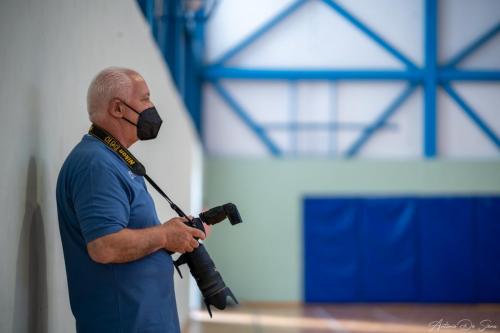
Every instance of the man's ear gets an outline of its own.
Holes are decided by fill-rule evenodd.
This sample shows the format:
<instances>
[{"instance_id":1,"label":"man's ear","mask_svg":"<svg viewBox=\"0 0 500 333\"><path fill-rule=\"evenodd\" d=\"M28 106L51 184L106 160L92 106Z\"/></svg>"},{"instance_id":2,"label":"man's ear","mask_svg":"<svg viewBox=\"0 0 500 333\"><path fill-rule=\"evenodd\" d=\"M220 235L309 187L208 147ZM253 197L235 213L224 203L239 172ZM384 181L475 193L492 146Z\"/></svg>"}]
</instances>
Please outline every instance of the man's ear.
<instances>
[{"instance_id":1,"label":"man's ear","mask_svg":"<svg viewBox=\"0 0 500 333\"><path fill-rule=\"evenodd\" d=\"M122 104L119 99L115 98L114 98L109 102L108 107L108 112L112 117L117 118L121 118L123 117Z\"/></svg>"}]
</instances>

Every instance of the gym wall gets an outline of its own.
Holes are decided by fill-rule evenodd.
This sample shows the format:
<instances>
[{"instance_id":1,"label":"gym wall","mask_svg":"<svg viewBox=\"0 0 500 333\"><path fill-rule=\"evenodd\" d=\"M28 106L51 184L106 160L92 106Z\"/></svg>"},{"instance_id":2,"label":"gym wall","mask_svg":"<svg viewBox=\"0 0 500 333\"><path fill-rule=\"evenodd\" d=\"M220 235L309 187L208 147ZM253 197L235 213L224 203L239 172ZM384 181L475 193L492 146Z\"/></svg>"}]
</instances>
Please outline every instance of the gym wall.
<instances>
[{"instance_id":1,"label":"gym wall","mask_svg":"<svg viewBox=\"0 0 500 333\"><path fill-rule=\"evenodd\" d=\"M0 135L0 150L2 154L3 176L0 180L0 210L3 214L0 223L0 332L75 332L74 319L70 311L62 249L59 233L55 197L55 188L58 172L66 156L79 141L89 128L86 106L86 90L93 76L106 66L123 66L133 68L142 74L148 83L152 98L165 121L157 141L136 144L132 150L148 168L148 173L187 211L199 211L201 199L202 156L196 134L173 85L163 60L150 36L150 30L134 0L120 1L7 0L0 2L0 71L2 78L0 85L1 106ZM176 290L181 323L187 318L189 303L189 279L176 279ZM153 192L160 220L164 221L174 216L165 202Z\"/></svg>"}]
</instances>

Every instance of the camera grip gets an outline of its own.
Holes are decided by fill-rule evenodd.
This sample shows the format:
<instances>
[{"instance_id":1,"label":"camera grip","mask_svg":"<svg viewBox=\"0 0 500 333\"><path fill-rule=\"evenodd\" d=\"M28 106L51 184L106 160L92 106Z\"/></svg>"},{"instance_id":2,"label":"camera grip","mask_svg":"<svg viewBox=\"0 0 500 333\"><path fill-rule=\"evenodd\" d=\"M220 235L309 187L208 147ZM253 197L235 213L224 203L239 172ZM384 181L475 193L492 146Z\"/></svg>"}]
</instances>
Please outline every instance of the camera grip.
<instances>
[{"instance_id":1,"label":"camera grip","mask_svg":"<svg viewBox=\"0 0 500 333\"><path fill-rule=\"evenodd\" d=\"M194 218L188 222L184 222L187 226L201 230L202 232L206 234L204 226L202 220L199 218ZM198 236L194 238L197 240L199 240Z\"/></svg>"}]
</instances>

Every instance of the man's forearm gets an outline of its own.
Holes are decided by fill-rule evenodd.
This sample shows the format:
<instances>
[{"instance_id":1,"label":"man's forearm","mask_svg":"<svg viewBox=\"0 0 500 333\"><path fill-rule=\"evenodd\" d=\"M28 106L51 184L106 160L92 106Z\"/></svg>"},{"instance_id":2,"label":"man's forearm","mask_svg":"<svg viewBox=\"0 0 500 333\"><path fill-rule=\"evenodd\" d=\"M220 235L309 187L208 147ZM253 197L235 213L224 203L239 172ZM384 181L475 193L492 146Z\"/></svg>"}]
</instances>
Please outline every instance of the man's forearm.
<instances>
[{"instance_id":1,"label":"man's forearm","mask_svg":"<svg viewBox=\"0 0 500 333\"><path fill-rule=\"evenodd\" d=\"M101 263L124 263L136 260L164 248L165 244L165 234L162 229L162 225L140 229L132 229L126 228L120 231L97 239L91 242L86 246L89 254L94 261Z\"/></svg>"}]
</instances>

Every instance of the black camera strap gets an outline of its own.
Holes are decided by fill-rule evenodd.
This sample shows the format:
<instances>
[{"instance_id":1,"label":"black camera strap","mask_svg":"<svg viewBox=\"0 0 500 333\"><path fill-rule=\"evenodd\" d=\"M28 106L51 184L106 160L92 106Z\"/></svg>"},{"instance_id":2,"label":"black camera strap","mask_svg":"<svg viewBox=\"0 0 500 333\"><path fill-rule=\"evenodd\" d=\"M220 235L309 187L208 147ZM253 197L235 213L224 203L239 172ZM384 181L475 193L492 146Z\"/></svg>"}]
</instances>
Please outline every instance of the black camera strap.
<instances>
[{"instance_id":1,"label":"black camera strap","mask_svg":"<svg viewBox=\"0 0 500 333\"><path fill-rule=\"evenodd\" d=\"M170 206L180 217L184 217L189 219L185 213L175 204L155 182L146 174L146 170L143 164L138 161L133 154L108 132L92 123L88 133L98 139L114 152L128 167L133 173L144 177L150 184L162 197L166 199Z\"/></svg>"}]
</instances>

